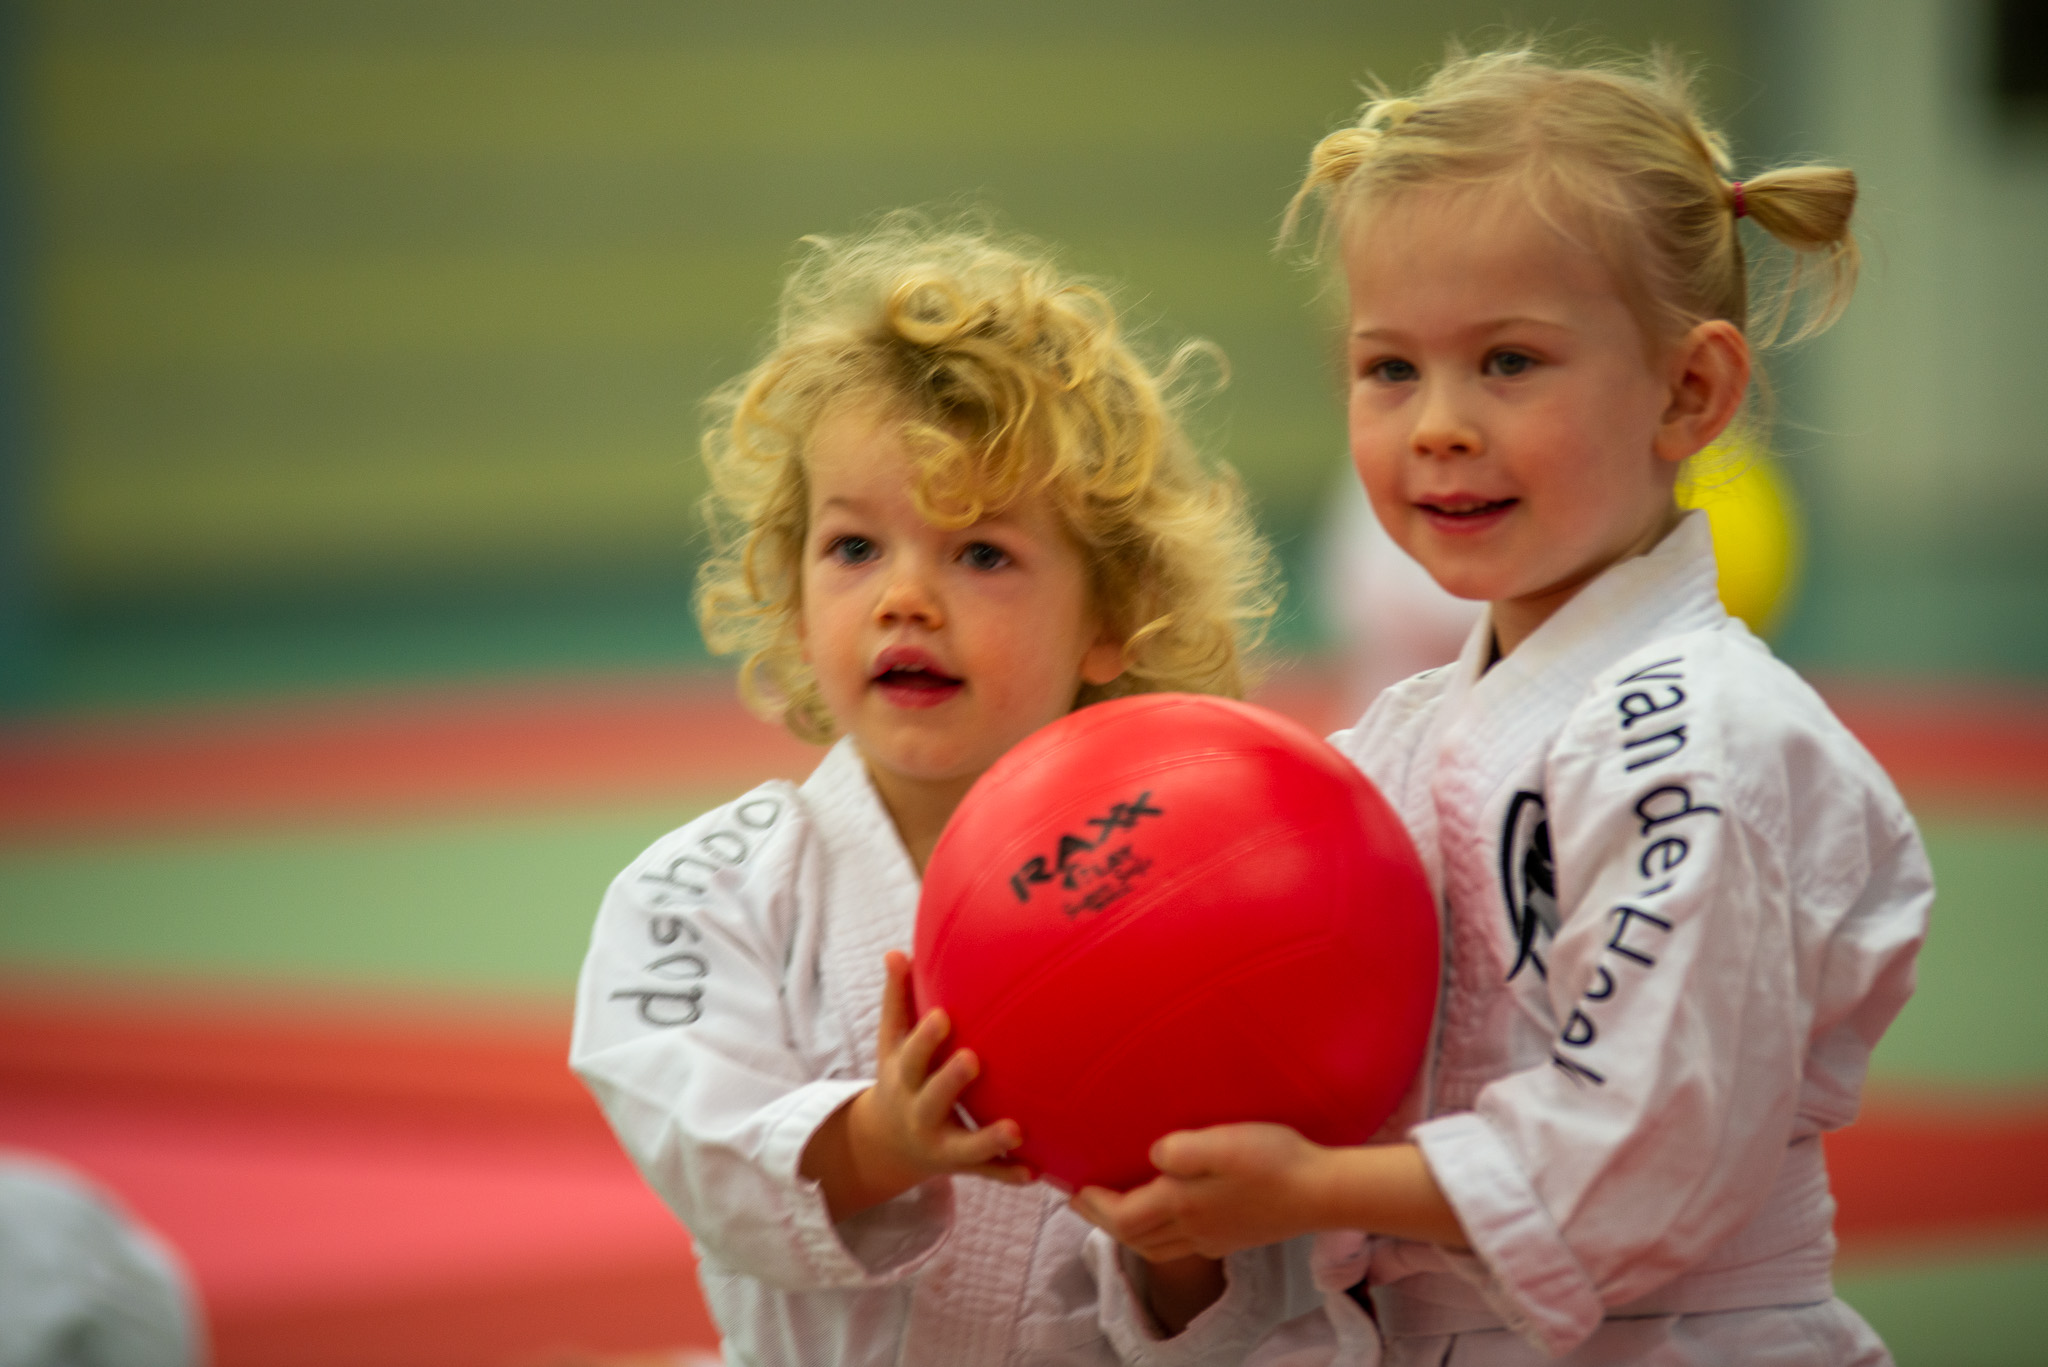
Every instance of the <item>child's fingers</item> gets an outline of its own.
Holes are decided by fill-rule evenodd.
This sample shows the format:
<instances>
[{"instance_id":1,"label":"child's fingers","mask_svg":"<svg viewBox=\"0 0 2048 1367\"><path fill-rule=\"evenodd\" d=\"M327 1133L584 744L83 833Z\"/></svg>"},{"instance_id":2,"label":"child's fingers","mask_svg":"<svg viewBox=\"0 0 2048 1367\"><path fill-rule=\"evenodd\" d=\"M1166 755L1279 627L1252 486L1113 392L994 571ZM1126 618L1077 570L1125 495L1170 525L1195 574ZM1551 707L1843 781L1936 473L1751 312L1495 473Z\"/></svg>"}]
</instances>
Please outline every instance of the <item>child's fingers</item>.
<instances>
[{"instance_id":1,"label":"child's fingers","mask_svg":"<svg viewBox=\"0 0 2048 1367\"><path fill-rule=\"evenodd\" d=\"M1163 1174L1184 1178L1199 1177L1211 1171L1214 1158L1215 1140L1211 1131L1176 1131L1164 1136L1153 1144L1148 1155L1155 1168Z\"/></svg>"},{"instance_id":2,"label":"child's fingers","mask_svg":"<svg viewBox=\"0 0 2048 1367\"><path fill-rule=\"evenodd\" d=\"M1163 1236L1142 1246L1133 1245L1133 1250L1149 1263L1163 1263L1176 1261L1195 1255L1202 1254L1201 1248L1192 1240L1183 1236L1175 1235L1170 1237Z\"/></svg>"},{"instance_id":3,"label":"child's fingers","mask_svg":"<svg viewBox=\"0 0 2048 1367\"><path fill-rule=\"evenodd\" d=\"M1202 1251L1194 1245L1194 1240L1171 1213L1162 1214L1101 1187L1084 1187L1066 1202L1077 1215L1149 1262L1166 1262Z\"/></svg>"},{"instance_id":4,"label":"child's fingers","mask_svg":"<svg viewBox=\"0 0 2048 1367\"><path fill-rule=\"evenodd\" d=\"M1138 1250L1144 1241L1155 1237L1176 1223L1176 1207L1160 1178L1130 1192L1119 1194L1100 1187L1085 1187L1069 1203L1076 1211L1120 1242Z\"/></svg>"},{"instance_id":5,"label":"child's fingers","mask_svg":"<svg viewBox=\"0 0 2048 1367\"><path fill-rule=\"evenodd\" d=\"M1154 1143L1148 1157L1162 1174L1187 1179L1223 1175L1269 1172L1296 1159L1304 1142L1299 1133L1280 1125L1261 1122L1241 1122L1196 1130L1172 1132Z\"/></svg>"},{"instance_id":6,"label":"child's fingers","mask_svg":"<svg viewBox=\"0 0 2048 1367\"><path fill-rule=\"evenodd\" d=\"M1104 1198L1113 1198L1114 1194L1103 1188L1090 1186L1081 1189L1073 1194L1068 1201L1069 1208L1091 1224L1113 1235L1111 1209L1104 1204Z\"/></svg>"},{"instance_id":7,"label":"child's fingers","mask_svg":"<svg viewBox=\"0 0 2048 1367\"><path fill-rule=\"evenodd\" d=\"M885 953L885 981L878 1038L878 1053L886 1061L898 1050L910 1029L909 966L907 958L898 950Z\"/></svg>"},{"instance_id":8,"label":"child's fingers","mask_svg":"<svg viewBox=\"0 0 2048 1367\"><path fill-rule=\"evenodd\" d=\"M897 1069L900 1081L913 1095L923 1089L931 1070L934 1054L950 1032L950 1022L942 1010L935 1009L926 1014L903 1039L895 1055L893 1066Z\"/></svg>"},{"instance_id":9,"label":"child's fingers","mask_svg":"<svg viewBox=\"0 0 2048 1367\"><path fill-rule=\"evenodd\" d=\"M885 967L892 959L900 966L905 1019L916 1019L920 1013L916 995L914 975L914 963L910 956L898 950L885 951Z\"/></svg>"},{"instance_id":10,"label":"child's fingers","mask_svg":"<svg viewBox=\"0 0 2048 1367\"><path fill-rule=\"evenodd\" d=\"M956 1128L941 1141L940 1151L947 1166L957 1170L994 1162L1013 1150L1021 1140L1021 1131L1014 1121L1005 1120L973 1131Z\"/></svg>"},{"instance_id":11,"label":"child's fingers","mask_svg":"<svg viewBox=\"0 0 2048 1367\"><path fill-rule=\"evenodd\" d=\"M961 1049L955 1051L923 1079L913 1101L912 1114L917 1124L929 1128L939 1127L950 1123L963 1091L979 1076L979 1059L972 1050Z\"/></svg>"}]
</instances>

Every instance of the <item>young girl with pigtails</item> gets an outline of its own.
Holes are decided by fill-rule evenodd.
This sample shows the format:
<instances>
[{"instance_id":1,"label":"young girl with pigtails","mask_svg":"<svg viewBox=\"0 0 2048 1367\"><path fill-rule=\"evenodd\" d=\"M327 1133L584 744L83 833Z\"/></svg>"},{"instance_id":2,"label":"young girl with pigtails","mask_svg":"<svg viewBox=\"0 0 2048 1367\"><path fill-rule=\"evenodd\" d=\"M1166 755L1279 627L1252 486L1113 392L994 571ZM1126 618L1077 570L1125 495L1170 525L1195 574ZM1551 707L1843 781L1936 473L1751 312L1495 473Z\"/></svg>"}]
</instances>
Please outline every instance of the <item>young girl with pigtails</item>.
<instances>
[{"instance_id":1,"label":"young girl with pigtails","mask_svg":"<svg viewBox=\"0 0 2048 1367\"><path fill-rule=\"evenodd\" d=\"M1561 65L1519 48L1452 60L1412 98L1382 98L1318 145L1293 209L1318 199L1347 300L1349 438L1355 465L1384 528L1450 592L1489 604L1456 663L1393 686L1336 742L1403 812L1439 895L1446 944L1436 1039L1410 1097L1374 1145L1325 1149L1278 1125L1236 1125L1166 1136L1153 1151L1161 1176L1128 1194L1083 1191L1076 1206L1144 1260L1219 1254L1305 1235L1314 1296L1272 1306L1275 1328L1255 1362L1875 1364L1890 1360L1877 1336L1832 1293L1833 1213L1820 1136L1854 1120L1870 1051L1908 997L1933 886L1914 824L1882 771L1807 685L1721 607L1706 519L1673 499L1680 472L1742 414L1755 345L1820 331L1845 305L1855 272L1850 171L1807 165L1734 179L1724 141L1698 116L1685 74L1662 58L1636 68ZM1164 1296L1124 1320L1126 1357L1170 1362L1199 1349L1203 1327ZM1755 289L1744 258L1746 224L1790 251L1792 270ZM1126 1256L1120 1293L1142 1305L1152 1282L1144 1264Z\"/></svg>"}]
</instances>

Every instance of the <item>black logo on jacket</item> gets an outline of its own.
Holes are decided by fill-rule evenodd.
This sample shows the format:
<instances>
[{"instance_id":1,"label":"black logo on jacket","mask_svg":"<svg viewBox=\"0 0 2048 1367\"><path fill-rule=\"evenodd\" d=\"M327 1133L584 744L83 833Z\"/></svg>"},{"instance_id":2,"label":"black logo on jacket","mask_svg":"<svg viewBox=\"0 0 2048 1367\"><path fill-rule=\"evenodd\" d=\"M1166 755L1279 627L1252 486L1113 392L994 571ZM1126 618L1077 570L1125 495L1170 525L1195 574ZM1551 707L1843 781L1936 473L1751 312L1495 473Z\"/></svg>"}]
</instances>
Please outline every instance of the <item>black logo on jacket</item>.
<instances>
[{"instance_id":1,"label":"black logo on jacket","mask_svg":"<svg viewBox=\"0 0 2048 1367\"><path fill-rule=\"evenodd\" d=\"M1509 804L1500 839L1500 871L1504 902L1518 949L1516 959L1506 978L1511 981L1527 966L1532 966L1538 975L1547 977L1546 967L1537 947L1539 934L1546 943L1558 929L1554 865L1544 799L1539 792L1518 791Z\"/></svg>"}]
</instances>

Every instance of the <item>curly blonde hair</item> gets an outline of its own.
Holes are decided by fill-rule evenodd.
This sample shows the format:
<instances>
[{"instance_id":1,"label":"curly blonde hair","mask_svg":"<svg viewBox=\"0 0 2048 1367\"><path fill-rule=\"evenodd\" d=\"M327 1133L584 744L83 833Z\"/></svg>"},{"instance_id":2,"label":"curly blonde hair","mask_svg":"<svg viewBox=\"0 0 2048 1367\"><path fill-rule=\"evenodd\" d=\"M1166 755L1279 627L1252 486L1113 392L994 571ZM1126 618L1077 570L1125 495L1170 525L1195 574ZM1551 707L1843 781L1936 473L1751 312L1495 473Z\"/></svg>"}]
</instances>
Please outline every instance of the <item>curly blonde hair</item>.
<instances>
[{"instance_id":1,"label":"curly blonde hair","mask_svg":"<svg viewBox=\"0 0 2048 1367\"><path fill-rule=\"evenodd\" d=\"M1753 312L1763 320L1751 342L1764 347L1779 341L1799 297L1810 300L1790 341L1820 332L1838 317L1853 290L1859 256L1849 225L1857 190L1854 174L1845 168L1809 165L1780 168L1735 181L1727 141L1701 117L1690 73L1666 52L1632 63L1559 64L1525 44L1470 56L1457 53L1411 97L1376 89L1355 123L1319 141L1282 227L1284 242L1311 200L1324 201L1322 249L1330 253L1357 217L1412 186L1522 181L1551 222L1588 232L1652 341L1676 336L1709 319L1724 319L1749 332ZM1746 216L1790 253L1791 266L1757 287L1750 277L1738 221Z\"/></svg>"},{"instance_id":2,"label":"curly blonde hair","mask_svg":"<svg viewBox=\"0 0 2048 1367\"><path fill-rule=\"evenodd\" d=\"M1074 706L1128 694L1172 689L1240 696L1246 684L1246 658L1275 609L1274 570L1233 473L1202 461L1179 424L1187 364L1210 347L1186 345L1158 369L1147 366L1120 333L1112 303L1100 288L1062 275L1040 250L970 226L934 225L916 214L893 214L862 236L811 239L784 286L776 331L763 359L712 395L702 449L711 484L703 504L714 551L700 571L696 605L705 641L715 653L741 655L740 691L751 707L807 740L825 742L837 732L799 645L802 552L810 528L806 446L826 410L850 401L875 402L901 424L915 467L914 503L935 526L964 527L1026 496L1045 496L1085 558L1091 606L1125 650L1125 670L1110 684L1080 686Z\"/></svg>"}]
</instances>

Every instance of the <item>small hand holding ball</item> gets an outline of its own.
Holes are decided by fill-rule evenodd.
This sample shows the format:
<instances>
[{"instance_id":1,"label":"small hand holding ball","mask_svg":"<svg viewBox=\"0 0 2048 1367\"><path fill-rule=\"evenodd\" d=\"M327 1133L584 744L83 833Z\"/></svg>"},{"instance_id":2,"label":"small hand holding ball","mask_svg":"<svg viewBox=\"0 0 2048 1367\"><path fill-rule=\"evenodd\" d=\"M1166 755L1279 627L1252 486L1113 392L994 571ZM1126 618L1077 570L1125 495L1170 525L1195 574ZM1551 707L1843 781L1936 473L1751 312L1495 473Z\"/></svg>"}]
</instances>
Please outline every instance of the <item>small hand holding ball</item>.
<instances>
[{"instance_id":1,"label":"small hand holding ball","mask_svg":"<svg viewBox=\"0 0 2048 1367\"><path fill-rule=\"evenodd\" d=\"M911 1026L909 960L894 950L884 957L887 975L878 1034L877 1081L824 1123L804 1151L802 1173L821 1183L832 1219L839 1220L893 1198L934 1176L967 1174L1019 1185L1036 1177L1024 1164L1001 1160L1022 1141L1020 1126L1007 1118L970 1131L955 1115L961 1093L979 1074L979 1061L971 1050L955 1050L934 1068L934 1060L951 1030L946 1013L935 1008Z\"/></svg>"},{"instance_id":2,"label":"small hand holding ball","mask_svg":"<svg viewBox=\"0 0 2048 1367\"><path fill-rule=\"evenodd\" d=\"M1097 1187L1085 1188L1071 1203L1077 1212L1150 1261L1158 1262L1194 1253L1213 1257L1322 1230L1349 1229L1435 1243L1458 1251L1471 1244L1459 1218L1438 1187L1419 1148L1411 1142L1324 1146L1288 1127L1271 1123L1240 1123L1169 1134L1154 1145L1150 1156L1161 1175L1122 1195Z\"/></svg>"},{"instance_id":3,"label":"small hand holding ball","mask_svg":"<svg viewBox=\"0 0 2048 1367\"><path fill-rule=\"evenodd\" d=\"M1330 1152L1287 1126L1270 1123L1237 1123L1169 1134L1155 1143L1149 1156L1162 1175L1121 1195L1101 1187L1085 1187L1070 1203L1075 1210L1150 1262L1161 1262L1197 1254L1217 1259L1237 1250L1287 1239L1317 1224L1316 1176L1320 1157Z\"/></svg>"}]
</instances>

